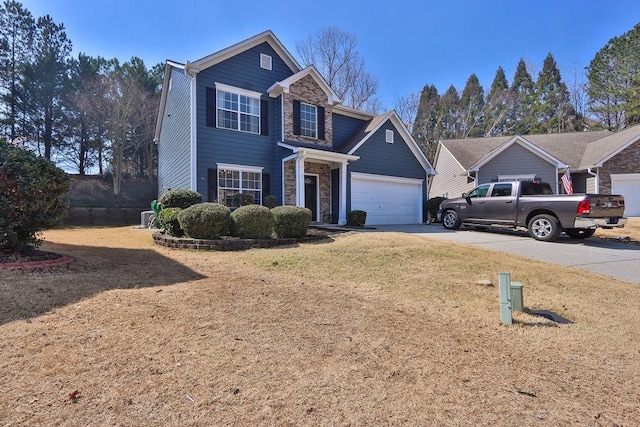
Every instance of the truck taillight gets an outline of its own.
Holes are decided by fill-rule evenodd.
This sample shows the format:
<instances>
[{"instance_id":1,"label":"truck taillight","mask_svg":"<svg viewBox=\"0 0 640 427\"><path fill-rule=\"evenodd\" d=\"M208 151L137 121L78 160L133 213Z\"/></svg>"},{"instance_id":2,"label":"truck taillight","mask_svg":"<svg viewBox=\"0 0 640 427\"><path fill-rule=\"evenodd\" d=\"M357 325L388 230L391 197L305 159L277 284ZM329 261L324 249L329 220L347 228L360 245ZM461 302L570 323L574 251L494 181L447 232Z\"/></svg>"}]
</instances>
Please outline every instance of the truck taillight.
<instances>
[{"instance_id":1,"label":"truck taillight","mask_svg":"<svg viewBox=\"0 0 640 427\"><path fill-rule=\"evenodd\" d=\"M589 200L584 200L579 203L577 210L577 214L590 214L591 210L591 204Z\"/></svg>"}]
</instances>

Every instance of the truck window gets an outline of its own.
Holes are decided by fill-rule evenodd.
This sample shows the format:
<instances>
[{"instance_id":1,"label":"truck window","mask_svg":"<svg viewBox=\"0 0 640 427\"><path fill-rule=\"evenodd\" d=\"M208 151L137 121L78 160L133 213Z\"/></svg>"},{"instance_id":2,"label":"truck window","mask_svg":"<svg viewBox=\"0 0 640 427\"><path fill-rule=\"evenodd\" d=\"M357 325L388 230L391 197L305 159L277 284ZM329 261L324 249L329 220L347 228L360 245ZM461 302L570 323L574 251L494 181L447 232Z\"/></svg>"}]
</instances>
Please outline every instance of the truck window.
<instances>
[{"instance_id":1,"label":"truck window","mask_svg":"<svg viewBox=\"0 0 640 427\"><path fill-rule=\"evenodd\" d=\"M490 184L486 184L478 187L471 191L468 195L469 198L471 198L486 197L487 194L490 186Z\"/></svg>"},{"instance_id":2,"label":"truck window","mask_svg":"<svg viewBox=\"0 0 640 427\"><path fill-rule=\"evenodd\" d=\"M511 196L512 192L512 184L510 183L497 183L499 184L494 184L494 185L491 192L491 197L498 197Z\"/></svg>"},{"instance_id":3,"label":"truck window","mask_svg":"<svg viewBox=\"0 0 640 427\"><path fill-rule=\"evenodd\" d=\"M554 194L549 184L544 182L521 182L521 195L543 195Z\"/></svg>"}]
</instances>

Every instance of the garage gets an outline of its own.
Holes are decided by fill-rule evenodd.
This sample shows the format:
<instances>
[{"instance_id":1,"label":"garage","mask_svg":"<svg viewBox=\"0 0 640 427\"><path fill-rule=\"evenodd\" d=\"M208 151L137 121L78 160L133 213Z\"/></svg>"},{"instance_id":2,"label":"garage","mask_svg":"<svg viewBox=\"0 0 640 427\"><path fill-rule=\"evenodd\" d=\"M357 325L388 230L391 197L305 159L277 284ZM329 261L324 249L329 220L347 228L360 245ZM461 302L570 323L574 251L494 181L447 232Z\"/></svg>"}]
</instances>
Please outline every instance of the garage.
<instances>
[{"instance_id":1,"label":"garage","mask_svg":"<svg viewBox=\"0 0 640 427\"><path fill-rule=\"evenodd\" d=\"M399 224L414 224L422 222L422 209L423 201L422 192L423 180L352 172L351 177L351 210L364 210L367 214L366 225Z\"/></svg>"},{"instance_id":2,"label":"garage","mask_svg":"<svg viewBox=\"0 0 640 427\"><path fill-rule=\"evenodd\" d=\"M612 194L620 194L624 196L625 200L625 217L640 217L640 174L611 174Z\"/></svg>"}]
</instances>

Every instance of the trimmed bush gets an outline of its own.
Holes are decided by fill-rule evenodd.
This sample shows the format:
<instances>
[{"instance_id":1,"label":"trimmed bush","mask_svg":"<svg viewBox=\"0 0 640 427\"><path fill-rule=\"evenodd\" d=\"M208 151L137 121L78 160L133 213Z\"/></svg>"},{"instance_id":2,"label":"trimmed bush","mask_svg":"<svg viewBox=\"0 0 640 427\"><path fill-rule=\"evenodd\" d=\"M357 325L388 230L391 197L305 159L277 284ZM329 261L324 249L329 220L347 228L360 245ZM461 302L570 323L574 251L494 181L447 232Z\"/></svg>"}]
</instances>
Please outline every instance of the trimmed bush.
<instances>
[{"instance_id":1,"label":"trimmed bush","mask_svg":"<svg viewBox=\"0 0 640 427\"><path fill-rule=\"evenodd\" d=\"M364 227L366 220L366 212L362 210L353 210L347 213L347 225L351 226L360 227Z\"/></svg>"},{"instance_id":2,"label":"trimmed bush","mask_svg":"<svg viewBox=\"0 0 640 427\"><path fill-rule=\"evenodd\" d=\"M64 171L45 158L36 156L34 153L0 139L0 251L25 251L34 246L38 246L43 240L36 237L41 230L58 225L64 217L68 203L65 197L70 187L70 179Z\"/></svg>"},{"instance_id":3,"label":"trimmed bush","mask_svg":"<svg viewBox=\"0 0 640 427\"><path fill-rule=\"evenodd\" d=\"M264 239L271 238L274 228L274 218L270 209L264 206L254 204L240 207L233 211L230 216L232 221L232 234L240 238L257 239Z\"/></svg>"},{"instance_id":4,"label":"trimmed bush","mask_svg":"<svg viewBox=\"0 0 640 427\"><path fill-rule=\"evenodd\" d=\"M184 234L179 223L178 218L178 214L184 209L178 208L167 208L161 210L158 217L157 221L159 221L161 228L168 234L175 237L180 237Z\"/></svg>"},{"instance_id":5,"label":"trimmed bush","mask_svg":"<svg viewBox=\"0 0 640 427\"><path fill-rule=\"evenodd\" d=\"M277 206L278 202L276 196L272 195L265 195L263 199L263 206L265 206L271 209Z\"/></svg>"},{"instance_id":6,"label":"trimmed bush","mask_svg":"<svg viewBox=\"0 0 640 427\"><path fill-rule=\"evenodd\" d=\"M169 190L162 195L158 201L163 209L170 208L178 208L185 209L196 204L202 203L202 196L197 192L189 190L176 189L178 190Z\"/></svg>"},{"instance_id":7,"label":"trimmed bush","mask_svg":"<svg viewBox=\"0 0 640 427\"><path fill-rule=\"evenodd\" d=\"M446 197L438 196L439 197L434 197L429 199L426 203L426 211L430 217L432 221L436 221L437 213L439 206L442 202L443 201L447 199ZM425 217L424 219L426 222L428 218Z\"/></svg>"},{"instance_id":8,"label":"trimmed bush","mask_svg":"<svg viewBox=\"0 0 640 427\"><path fill-rule=\"evenodd\" d=\"M238 207L255 204L255 198L252 194L244 193L238 193L233 196L231 201L233 207Z\"/></svg>"},{"instance_id":9,"label":"trimmed bush","mask_svg":"<svg viewBox=\"0 0 640 427\"><path fill-rule=\"evenodd\" d=\"M178 215L178 220L180 227L186 236L199 239L215 239L228 234L230 221L230 211L227 207L217 203L199 203L191 206L181 211Z\"/></svg>"},{"instance_id":10,"label":"trimmed bush","mask_svg":"<svg viewBox=\"0 0 640 427\"><path fill-rule=\"evenodd\" d=\"M298 238L306 236L307 231L312 217L312 213L310 209L296 206L278 206L271 209L275 221L274 230L277 235L282 238Z\"/></svg>"}]
</instances>

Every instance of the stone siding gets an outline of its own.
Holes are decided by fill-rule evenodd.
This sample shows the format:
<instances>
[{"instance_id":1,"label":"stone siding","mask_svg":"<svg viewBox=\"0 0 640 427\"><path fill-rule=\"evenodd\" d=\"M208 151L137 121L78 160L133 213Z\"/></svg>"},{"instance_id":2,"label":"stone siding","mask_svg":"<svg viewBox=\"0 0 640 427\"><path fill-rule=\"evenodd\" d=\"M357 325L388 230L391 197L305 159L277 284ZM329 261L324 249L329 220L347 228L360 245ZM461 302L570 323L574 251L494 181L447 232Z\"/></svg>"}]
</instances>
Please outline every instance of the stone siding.
<instances>
[{"instance_id":1,"label":"stone siding","mask_svg":"<svg viewBox=\"0 0 640 427\"><path fill-rule=\"evenodd\" d=\"M320 196L320 217L317 219L322 222L330 222L331 212L331 177L329 165L319 163L305 162L305 173L319 175L318 183ZM296 185L295 160L285 161L284 170L284 187L285 191L284 196L284 205L296 205Z\"/></svg>"},{"instance_id":2,"label":"stone siding","mask_svg":"<svg viewBox=\"0 0 640 427\"><path fill-rule=\"evenodd\" d=\"M328 97L325 93L311 76L307 75L298 81L292 84L288 94L283 94L284 98L284 122L285 140L296 140L320 145L330 147L332 146L332 108L327 102ZM293 134L293 100L297 100L312 105L324 107L325 111L324 117L325 119L325 140L305 137Z\"/></svg>"},{"instance_id":3,"label":"stone siding","mask_svg":"<svg viewBox=\"0 0 640 427\"><path fill-rule=\"evenodd\" d=\"M633 144L609 160L605 162L603 166L600 170L600 184L599 193L604 194L612 193L611 174L623 174L640 173L640 141L638 141Z\"/></svg>"}]
</instances>

